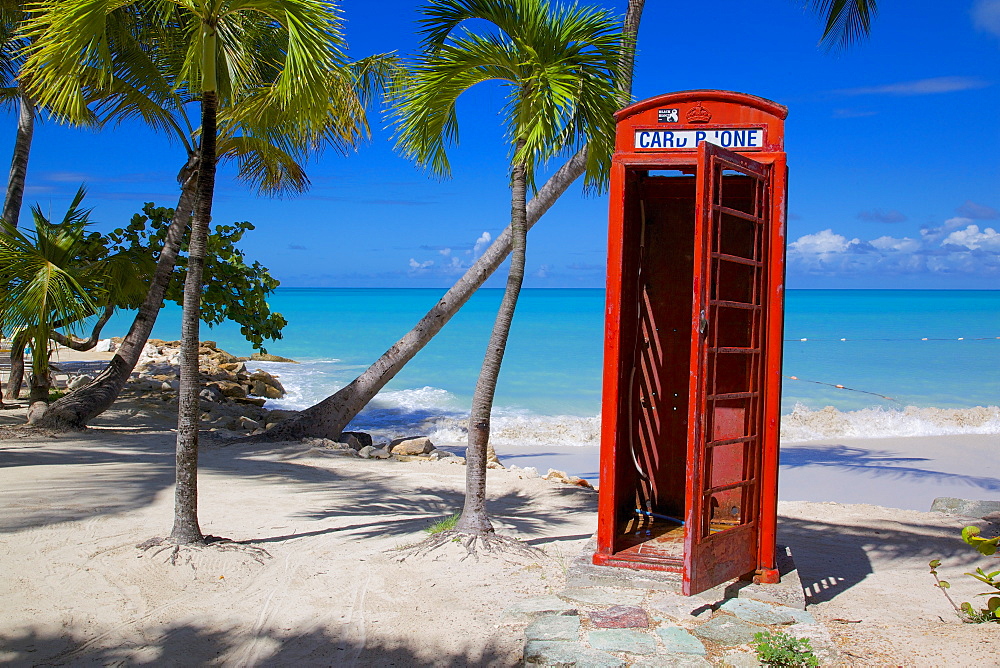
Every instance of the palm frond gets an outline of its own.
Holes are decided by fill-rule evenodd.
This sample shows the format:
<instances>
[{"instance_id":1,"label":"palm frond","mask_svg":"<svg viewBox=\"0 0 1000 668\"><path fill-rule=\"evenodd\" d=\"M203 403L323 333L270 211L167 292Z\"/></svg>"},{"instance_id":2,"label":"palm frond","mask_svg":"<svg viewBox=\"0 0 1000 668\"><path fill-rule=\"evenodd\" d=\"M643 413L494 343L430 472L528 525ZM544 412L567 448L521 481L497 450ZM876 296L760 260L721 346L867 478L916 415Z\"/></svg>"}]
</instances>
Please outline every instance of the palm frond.
<instances>
[{"instance_id":1,"label":"palm frond","mask_svg":"<svg viewBox=\"0 0 1000 668\"><path fill-rule=\"evenodd\" d=\"M307 191L310 183L304 169L297 161L302 159L284 150L268 139L246 135L219 138L218 153L220 159L236 159L241 179L247 182L262 194L277 195L300 193Z\"/></svg>"},{"instance_id":2,"label":"palm frond","mask_svg":"<svg viewBox=\"0 0 1000 668\"><path fill-rule=\"evenodd\" d=\"M821 16L825 23L824 30L820 43L829 49L836 48L845 48L869 36L874 18L877 14L877 0L807 0L806 5Z\"/></svg>"},{"instance_id":3,"label":"palm frond","mask_svg":"<svg viewBox=\"0 0 1000 668\"><path fill-rule=\"evenodd\" d=\"M532 186L536 166L552 158L594 140L585 186L599 189L606 180L614 123L613 114L624 102L614 83L622 50L618 20L606 12L576 5L551 5L544 0L436 0L424 8L420 26L424 50L410 70L408 81L393 94L397 146L401 152L441 176L448 175L447 147L458 141L455 102L466 89L488 80L499 80L507 93L503 114L512 162L524 166Z\"/></svg>"}]
</instances>

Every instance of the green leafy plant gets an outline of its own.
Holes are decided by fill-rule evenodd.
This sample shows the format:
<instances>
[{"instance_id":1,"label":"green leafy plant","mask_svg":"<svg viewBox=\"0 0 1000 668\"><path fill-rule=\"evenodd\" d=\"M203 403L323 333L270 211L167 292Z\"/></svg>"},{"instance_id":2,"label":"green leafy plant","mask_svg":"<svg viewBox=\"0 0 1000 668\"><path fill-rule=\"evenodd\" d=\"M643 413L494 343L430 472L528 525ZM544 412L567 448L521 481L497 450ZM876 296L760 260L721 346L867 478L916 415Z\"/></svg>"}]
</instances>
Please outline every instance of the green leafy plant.
<instances>
[{"instance_id":1,"label":"green leafy plant","mask_svg":"<svg viewBox=\"0 0 1000 668\"><path fill-rule=\"evenodd\" d=\"M265 352L264 339L277 340L282 338L282 329L288 323L281 314L271 311L266 298L279 286L279 281L271 276L268 269L257 261L247 262L244 252L237 245L246 233L255 227L249 222L236 222L229 225L217 225L209 231L204 269L205 287L202 293L200 318L212 327L230 319L239 325L241 333L254 348ZM127 226L115 230L106 237L106 245L113 251L135 248L151 252L154 260L158 258L158 248L162 247L174 210L146 202L141 214L135 214ZM183 301L183 287L187 272L187 256L181 255L177 260L165 299L181 305ZM180 249L187 252L189 239L186 235Z\"/></svg>"},{"instance_id":2,"label":"green leafy plant","mask_svg":"<svg viewBox=\"0 0 1000 668\"><path fill-rule=\"evenodd\" d=\"M798 667L802 666L813 667L819 666L819 662L813 651L809 640L804 638L798 638L782 633L773 633L768 631L756 633L751 644L756 650L758 659L764 666L777 666Z\"/></svg>"},{"instance_id":3,"label":"green leafy plant","mask_svg":"<svg viewBox=\"0 0 1000 668\"><path fill-rule=\"evenodd\" d=\"M423 530L431 535L442 533L446 531L454 529L460 516L461 515L457 513L436 522Z\"/></svg>"},{"instance_id":4,"label":"green leafy plant","mask_svg":"<svg viewBox=\"0 0 1000 668\"><path fill-rule=\"evenodd\" d=\"M964 602L960 605L956 604L947 591L951 586L949 582L940 579L936 569L942 564L938 558L929 563L930 571L936 582L936 586L940 588L962 621L967 623L1000 622L1000 570L986 572L980 567L967 575L992 587L993 591L984 592L977 595L987 597L986 606L977 610L970 602ZM985 556L995 556L1000 542L1000 536L985 538L980 536L981 530L974 526L967 526L962 531L962 539Z\"/></svg>"}]
</instances>

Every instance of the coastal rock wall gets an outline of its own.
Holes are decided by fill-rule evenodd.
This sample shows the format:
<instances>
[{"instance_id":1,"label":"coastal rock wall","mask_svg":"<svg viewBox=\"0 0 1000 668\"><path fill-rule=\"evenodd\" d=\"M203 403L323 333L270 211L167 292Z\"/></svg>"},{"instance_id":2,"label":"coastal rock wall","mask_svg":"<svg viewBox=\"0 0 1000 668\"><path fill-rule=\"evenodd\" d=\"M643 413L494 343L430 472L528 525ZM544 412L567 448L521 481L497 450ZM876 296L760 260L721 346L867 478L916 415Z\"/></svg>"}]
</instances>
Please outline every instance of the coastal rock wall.
<instances>
[{"instance_id":1,"label":"coastal rock wall","mask_svg":"<svg viewBox=\"0 0 1000 668\"><path fill-rule=\"evenodd\" d=\"M227 432L220 435L236 437L259 432L276 423L298 413L294 411L264 409L267 399L281 399L286 392L278 377L261 369L254 369L251 358L239 357L219 348L215 341L202 341L199 349L200 393L202 420L211 430ZM126 390L131 393L166 402L175 401L180 384L180 341L166 341L151 338L144 348Z\"/></svg>"}]
</instances>

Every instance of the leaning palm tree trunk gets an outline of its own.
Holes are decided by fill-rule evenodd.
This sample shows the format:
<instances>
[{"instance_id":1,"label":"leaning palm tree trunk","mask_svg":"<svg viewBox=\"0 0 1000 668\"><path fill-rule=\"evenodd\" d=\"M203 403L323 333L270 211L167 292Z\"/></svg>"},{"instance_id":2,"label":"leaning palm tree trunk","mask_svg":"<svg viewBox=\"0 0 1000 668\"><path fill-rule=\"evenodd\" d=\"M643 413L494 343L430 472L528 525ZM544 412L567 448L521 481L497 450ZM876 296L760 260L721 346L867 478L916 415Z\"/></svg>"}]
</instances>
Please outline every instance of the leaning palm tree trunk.
<instances>
[{"instance_id":1,"label":"leaning palm tree trunk","mask_svg":"<svg viewBox=\"0 0 1000 668\"><path fill-rule=\"evenodd\" d=\"M19 215L23 200L23 195L33 133L35 109L25 92L20 89L18 123L11 165L3 207L0 217L14 227L18 225ZM14 379L13 359L11 372L8 376L8 398L17 398L23 378L23 360L24 350L23 345L20 349L20 368L16 383ZM0 398L0 408L4 404Z\"/></svg>"},{"instance_id":2,"label":"leaning palm tree trunk","mask_svg":"<svg viewBox=\"0 0 1000 668\"><path fill-rule=\"evenodd\" d=\"M200 309L209 222L211 218L215 179L216 147L217 95L213 85L202 92L201 144L197 196L189 245L187 273L184 286L180 357L180 386L178 396L178 430L176 448L175 516L170 541L176 544L191 544L203 541L197 515L198 434L200 421L199 392L200 388L199 359L200 335ZM206 53L214 53L214 49L206 48Z\"/></svg>"},{"instance_id":3,"label":"leaning palm tree trunk","mask_svg":"<svg viewBox=\"0 0 1000 668\"><path fill-rule=\"evenodd\" d=\"M348 424L403 367L436 335L504 261L512 250L512 230L509 225L484 253L409 332L392 346L360 376L336 393L304 411L295 418L284 421L264 434L251 437L251 441L274 441L301 438L311 436L337 439ZM527 205L526 230L531 228L568 188L585 171L586 151L584 147L553 174Z\"/></svg>"},{"instance_id":4,"label":"leaning palm tree trunk","mask_svg":"<svg viewBox=\"0 0 1000 668\"><path fill-rule=\"evenodd\" d=\"M84 429L89 421L111 406L120 393L135 367L154 326L164 298L193 208L196 192L198 169L198 157L192 157L182 170L180 175L181 191L173 218L167 232L150 288L128 332L109 364L90 384L66 395L50 405L39 425L52 429Z\"/></svg>"},{"instance_id":5,"label":"leaning palm tree trunk","mask_svg":"<svg viewBox=\"0 0 1000 668\"><path fill-rule=\"evenodd\" d=\"M97 345L101 332L115 311L114 306L107 306L93 327L90 337L85 340L79 340L61 333L53 329L49 334L49 338L56 343L65 347L80 351L90 350ZM24 346L16 353L12 350L11 356L12 360L11 370L8 379L8 386L13 392L16 387L16 393L18 393L23 382L24 370ZM66 322L58 321L52 324L54 328L66 326Z\"/></svg>"},{"instance_id":6,"label":"leaning palm tree trunk","mask_svg":"<svg viewBox=\"0 0 1000 668\"><path fill-rule=\"evenodd\" d=\"M11 343L11 365L6 388L3 399L16 400L19 398L24 379L25 367L25 350L28 344L27 337L25 332L21 332L13 336Z\"/></svg>"},{"instance_id":7,"label":"leaning palm tree trunk","mask_svg":"<svg viewBox=\"0 0 1000 668\"><path fill-rule=\"evenodd\" d=\"M33 135L35 110L34 105L23 90L20 90L18 123L13 154L2 214L0 216L15 228L18 224L19 214L22 204L28 163Z\"/></svg>"},{"instance_id":8,"label":"leaning palm tree trunk","mask_svg":"<svg viewBox=\"0 0 1000 668\"><path fill-rule=\"evenodd\" d=\"M514 314L523 280L525 268L527 228L526 199L526 177L524 165L516 165L512 171L512 243L511 262L505 292L498 311L474 394L469 418L465 501L462 514L456 526L457 531L474 534L492 533L494 530L485 509L487 456L490 434L491 415L496 387Z\"/></svg>"},{"instance_id":9,"label":"leaning palm tree trunk","mask_svg":"<svg viewBox=\"0 0 1000 668\"><path fill-rule=\"evenodd\" d=\"M104 309L98 320L94 325L90 335L87 339L82 340L66 335L54 330L49 333L49 339L62 346L78 351L87 351L93 349L97 345L101 333L104 327L110 319L115 311L115 307L111 305L107 305Z\"/></svg>"}]
</instances>

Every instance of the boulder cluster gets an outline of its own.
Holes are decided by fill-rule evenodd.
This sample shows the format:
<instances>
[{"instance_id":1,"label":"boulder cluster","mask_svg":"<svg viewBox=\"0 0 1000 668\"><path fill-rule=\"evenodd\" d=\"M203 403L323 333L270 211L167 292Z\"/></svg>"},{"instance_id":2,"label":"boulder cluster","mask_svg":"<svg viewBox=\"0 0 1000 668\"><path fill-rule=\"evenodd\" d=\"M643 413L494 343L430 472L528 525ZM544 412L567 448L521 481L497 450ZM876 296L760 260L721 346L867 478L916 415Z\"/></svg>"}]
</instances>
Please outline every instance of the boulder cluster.
<instances>
[{"instance_id":1,"label":"boulder cluster","mask_svg":"<svg viewBox=\"0 0 1000 668\"><path fill-rule=\"evenodd\" d=\"M203 425L221 438L234 438L261 433L283 421L298 415L298 411L281 409L269 410L263 407L267 399L279 399L285 396L285 390L277 376L253 366L254 361L297 363L293 360L277 356L257 353L249 357L238 357L218 348L215 341L202 341L199 348L199 368L202 388L199 394ZM465 465L465 458L435 446L426 436L408 436L375 444L371 435L363 432L344 432L339 439L307 438L302 441L310 446L338 456L405 461L444 461ZM163 401L175 401L179 383L180 342L150 339L143 350L128 386L128 391L151 399L157 397ZM591 487L587 480L551 468L543 477L532 467L521 468L513 466L511 471L528 478L538 477L551 482L584 487ZM93 377L79 374L70 381L69 390L89 383ZM101 342L107 351L115 351L119 338ZM496 458L489 458L487 468L505 468Z\"/></svg>"},{"instance_id":2,"label":"boulder cluster","mask_svg":"<svg viewBox=\"0 0 1000 668\"><path fill-rule=\"evenodd\" d=\"M361 432L343 432L339 441L320 438L307 438L302 441L314 448L324 449L343 456L373 459L393 459L399 461L446 461L450 463L465 464L465 458L443 449L437 448L428 437L418 436L410 436L395 439L387 443L374 443L371 435Z\"/></svg>"},{"instance_id":3,"label":"boulder cluster","mask_svg":"<svg viewBox=\"0 0 1000 668\"><path fill-rule=\"evenodd\" d=\"M236 437L260 432L272 425L296 415L297 410L267 410L263 406L268 399L280 399L286 395L278 377L252 365L257 361L276 361L294 363L291 359L257 353L249 357L238 357L218 348L215 341L201 341L199 349L199 367L201 386L199 396L203 422L222 436ZM166 341L151 338L144 347L127 388L130 392L149 398L158 395L164 401L174 401L180 384L180 341ZM92 378L84 375L73 378L68 389L91 382ZM113 351L120 340L112 339L107 347Z\"/></svg>"}]
</instances>

